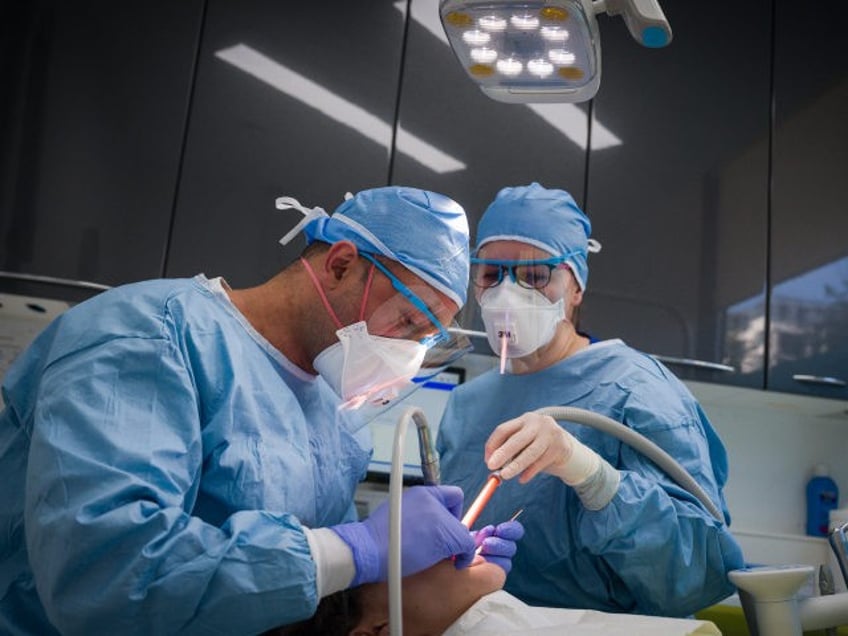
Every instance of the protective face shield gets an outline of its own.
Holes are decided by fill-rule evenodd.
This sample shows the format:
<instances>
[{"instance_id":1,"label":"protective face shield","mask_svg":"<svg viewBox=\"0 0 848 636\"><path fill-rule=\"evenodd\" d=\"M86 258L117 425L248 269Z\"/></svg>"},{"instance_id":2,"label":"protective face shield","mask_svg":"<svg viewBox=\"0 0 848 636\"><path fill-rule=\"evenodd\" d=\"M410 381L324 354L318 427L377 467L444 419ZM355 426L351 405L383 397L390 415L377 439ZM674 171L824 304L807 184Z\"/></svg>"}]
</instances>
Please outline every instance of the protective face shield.
<instances>
[{"instance_id":1,"label":"protective face shield","mask_svg":"<svg viewBox=\"0 0 848 636\"><path fill-rule=\"evenodd\" d=\"M327 310L339 328L335 333L340 340L321 352L312 363L315 369L343 400L342 408L358 409L364 406L383 407L408 395L417 387L413 381L424 365L426 375L435 367L452 362L472 348L468 340L450 333L433 314L425 302L371 255L360 253L372 265L360 308L359 322L343 327L307 261L301 259ZM385 275L398 293L377 310L386 329L397 319L405 326L418 322L409 318L410 312L419 314L437 333L421 340L414 339L413 333L389 329L397 334L394 338L369 334L364 315L373 276L376 269ZM386 313L391 319L386 323Z\"/></svg>"},{"instance_id":2,"label":"protective face shield","mask_svg":"<svg viewBox=\"0 0 848 636\"><path fill-rule=\"evenodd\" d=\"M470 340L454 322L449 328L450 334L448 341L441 341L427 348L425 356L420 368L410 382L394 384L391 389L391 393L397 393L396 397L389 400L365 402L355 410L348 409L337 411L340 415L356 416L357 426L363 426L414 393L428 382L450 367L461 357L475 349ZM362 432L370 430L365 426Z\"/></svg>"},{"instance_id":3,"label":"protective face shield","mask_svg":"<svg viewBox=\"0 0 848 636\"><path fill-rule=\"evenodd\" d=\"M500 356L503 371L505 359L523 357L534 352L551 341L560 322L565 320L567 307L564 298L553 303L538 290L524 287L509 280L505 280L496 286L483 290L479 301L488 340L493 351Z\"/></svg>"},{"instance_id":4,"label":"protective face shield","mask_svg":"<svg viewBox=\"0 0 848 636\"><path fill-rule=\"evenodd\" d=\"M357 408L367 403L381 405L386 404L399 396L404 388L409 386L421 367L428 348L423 344L409 340L382 337L369 334L364 320L337 330L339 341L321 352L312 363L315 369L344 401L343 407Z\"/></svg>"}]
</instances>

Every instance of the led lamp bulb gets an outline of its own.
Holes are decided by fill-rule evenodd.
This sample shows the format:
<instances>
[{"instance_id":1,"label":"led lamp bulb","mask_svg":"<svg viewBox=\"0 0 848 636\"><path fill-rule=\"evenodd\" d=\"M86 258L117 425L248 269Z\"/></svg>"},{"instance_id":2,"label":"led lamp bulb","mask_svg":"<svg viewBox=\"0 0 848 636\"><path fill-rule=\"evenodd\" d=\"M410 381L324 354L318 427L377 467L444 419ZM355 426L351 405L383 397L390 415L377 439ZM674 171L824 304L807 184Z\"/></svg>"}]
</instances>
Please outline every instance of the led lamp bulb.
<instances>
[{"instance_id":1,"label":"led lamp bulb","mask_svg":"<svg viewBox=\"0 0 848 636\"><path fill-rule=\"evenodd\" d=\"M565 49L552 49L548 51L548 57L550 61L558 65L565 66L574 64L576 60L575 54Z\"/></svg>"},{"instance_id":2,"label":"led lamp bulb","mask_svg":"<svg viewBox=\"0 0 848 636\"><path fill-rule=\"evenodd\" d=\"M482 47L480 48L475 48L470 50L470 57L474 62L482 64L491 64L496 60L498 55L496 50Z\"/></svg>"},{"instance_id":3,"label":"led lamp bulb","mask_svg":"<svg viewBox=\"0 0 848 636\"><path fill-rule=\"evenodd\" d=\"M537 58L528 62L527 68L530 73L543 79L553 73L554 65L542 59Z\"/></svg>"},{"instance_id":4,"label":"led lamp bulb","mask_svg":"<svg viewBox=\"0 0 848 636\"><path fill-rule=\"evenodd\" d=\"M504 17L496 15L482 15L478 20L478 24L481 29L492 32L501 32L505 30L507 26L507 21Z\"/></svg>"},{"instance_id":5,"label":"led lamp bulb","mask_svg":"<svg viewBox=\"0 0 848 636\"><path fill-rule=\"evenodd\" d=\"M479 46L487 44L491 39L491 35L484 31L476 29L474 30L466 31L462 36L464 42L471 46Z\"/></svg>"},{"instance_id":6,"label":"led lamp bulb","mask_svg":"<svg viewBox=\"0 0 848 636\"><path fill-rule=\"evenodd\" d=\"M498 71L503 75L509 77L516 77L522 73L524 65L517 59L511 57L509 58L498 60L496 66Z\"/></svg>"},{"instance_id":7,"label":"led lamp bulb","mask_svg":"<svg viewBox=\"0 0 848 636\"><path fill-rule=\"evenodd\" d=\"M543 39L553 43L563 43L568 39L569 35L567 30L558 26L547 26L540 29L540 34Z\"/></svg>"},{"instance_id":8,"label":"led lamp bulb","mask_svg":"<svg viewBox=\"0 0 848 636\"><path fill-rule=\"evenodd\" d=\"M514 15L509 19L512 26L521 31L531 31L539 28L540 20L537 14L531 13L525 13L527 14Z\"/></svg>"}]
</instances>

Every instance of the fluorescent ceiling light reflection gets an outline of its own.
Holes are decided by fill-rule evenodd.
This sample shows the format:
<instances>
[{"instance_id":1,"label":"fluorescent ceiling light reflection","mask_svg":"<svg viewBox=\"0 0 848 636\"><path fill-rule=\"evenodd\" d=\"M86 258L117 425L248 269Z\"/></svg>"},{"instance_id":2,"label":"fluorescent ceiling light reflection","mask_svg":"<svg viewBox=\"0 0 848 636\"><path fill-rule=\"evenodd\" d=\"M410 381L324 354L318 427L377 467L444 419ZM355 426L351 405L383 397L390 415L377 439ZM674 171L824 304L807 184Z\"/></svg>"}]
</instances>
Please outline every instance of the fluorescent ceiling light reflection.
<instances>
[{"instance_id":1,"label":"fluorescent ceiling light reflection","mask_svg":"<svg viewBox=\"0 0 848 636\"><path fill-rule=\"evenodd\" d=\"M362 108L244 44L239 44L214 53L217 57L260 80L364 135L387 149L391 146L392 126ZM397 126L396 139L397 150L430 169L441 174L466 169L466 164Z\"/></svg>"},{"instance_id":2,"label":"fluorescent ceiling light reflection","mask_svg":"<svg viewBox=\"0 0 848 636\"><path fill-rule=\"evenodd\" d=\"M587 114L573 104L549 104L525 104L530 109L567 138L576 144L582 149L586 148ZM411 5L411 17L446 45L450 46L438 15L438 0L412 0ZM622 144L620 139L595 118L592 130L592 148L598 150ZM407 2L395 2L394 6L405 15Z\"/></svg>"},{"instance_id":3,"label":"fluorescent ceiling light reflection","mask_svg":"<svg viewBox=\"0 0 848 636\"><path fill-rule=\"evenodd\" d=\"M572 104L542 103L525 105L565 136L585 149L588 116L584 111ZM595 120L592 130L592 148L597 150L622 144L621 140L605 127L601 125Z\"/></svg>"}]
</instances>

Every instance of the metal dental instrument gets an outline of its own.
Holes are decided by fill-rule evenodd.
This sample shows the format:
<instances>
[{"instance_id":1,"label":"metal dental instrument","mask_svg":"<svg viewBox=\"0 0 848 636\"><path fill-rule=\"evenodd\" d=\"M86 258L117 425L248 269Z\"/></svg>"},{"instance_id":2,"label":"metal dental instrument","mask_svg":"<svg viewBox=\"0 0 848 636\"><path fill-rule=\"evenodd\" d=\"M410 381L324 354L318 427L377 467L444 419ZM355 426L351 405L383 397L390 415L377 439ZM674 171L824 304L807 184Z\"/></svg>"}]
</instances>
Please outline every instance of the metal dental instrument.
<instances>
[{"instance_id":1,"label":"metal dental instrument","mask_svg":"<svg viewBox=\"0 0 848 636\"><path fill-rule=\"evenodd\" d=\"M460 521L470 530L484 508L488 503L497 487L501 484L502 480L499 471L494 471L489 477L478 495L471 505L466 513Z\"/></svg>"},{"instance_id":2,"label":"metal dental instrument","mask_svg":"<svg viewBox=\"0 0 848 636\"><path fill-rule=\"evenodd\" d=\"M423 412L419 409L411 413L411 418L416 425L416 429L418 437L420 462L423 477L426 483L430 485L440 485L440 467L438 454L435 452L431 432Z\"/></svg>"}]
</instances>

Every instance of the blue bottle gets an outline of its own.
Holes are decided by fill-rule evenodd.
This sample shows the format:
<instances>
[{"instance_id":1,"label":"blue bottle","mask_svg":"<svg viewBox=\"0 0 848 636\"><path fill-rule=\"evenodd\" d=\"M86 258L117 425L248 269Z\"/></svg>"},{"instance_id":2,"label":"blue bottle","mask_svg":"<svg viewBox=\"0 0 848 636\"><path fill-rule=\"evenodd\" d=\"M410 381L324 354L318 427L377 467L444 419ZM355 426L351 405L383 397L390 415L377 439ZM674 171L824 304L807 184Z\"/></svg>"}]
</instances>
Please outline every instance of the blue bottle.
<instances>
[{"instance_id":1,"label":"blue bottle","mask_svg":"<svg viewBox=\"0 0 848 636\"><path fill-rule=\"evenodd\" d=\"M828 467L822 463L814 468L813 476L808 482L806 488L807 515L806 520L806 534L813 536L827 536L830 510L838 508L838 488L835 482L828 474Z\"/></svg>"}]
</instances>

